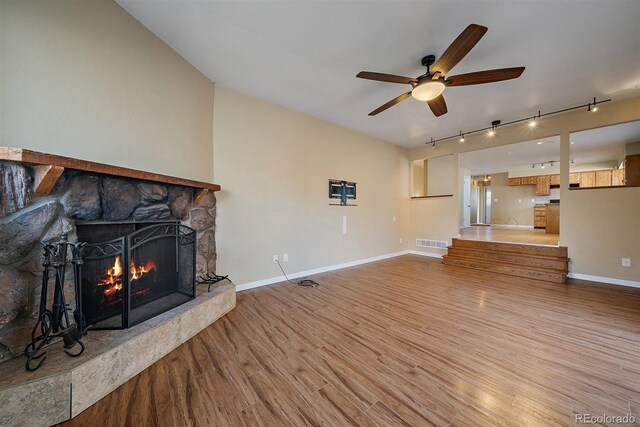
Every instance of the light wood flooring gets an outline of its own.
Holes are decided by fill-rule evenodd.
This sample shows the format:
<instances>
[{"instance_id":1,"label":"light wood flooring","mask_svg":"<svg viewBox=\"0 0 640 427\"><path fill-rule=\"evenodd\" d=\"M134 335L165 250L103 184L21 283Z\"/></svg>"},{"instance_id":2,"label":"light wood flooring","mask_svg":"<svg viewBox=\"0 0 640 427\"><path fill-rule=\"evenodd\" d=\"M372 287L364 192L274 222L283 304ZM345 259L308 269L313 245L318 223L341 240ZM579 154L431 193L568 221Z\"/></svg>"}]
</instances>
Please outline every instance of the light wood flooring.
<instances>
[{"instance_id":1,"label":"light wood flooring","mask_svg":"<svg viewBox=\"0 0 640 427\"><path fill-rule=\"evenodd\" d=\"M520 229L485 226L473 226L460 229L461 239L479 240L501 242L523 243L547 245L559 245L559 234L547 234L544 229Z\"/></svg>"},{"instance_id":2,"label":"light wood flooring","mask_svg":"<svg viewBox=\"0 0 640 427\"><path fill-rule=\"evenodd\" d=\"M314 276L322 285L317 289L282 283L239 293L237 308L71 421L70 426L314 426L424 426L540 426L573 425L573 413L623 415L630 413L640 420L640 289L573 281L566 285L550 284L443 265L439 260L409 255Z\"/></svg>"}]
</instances>

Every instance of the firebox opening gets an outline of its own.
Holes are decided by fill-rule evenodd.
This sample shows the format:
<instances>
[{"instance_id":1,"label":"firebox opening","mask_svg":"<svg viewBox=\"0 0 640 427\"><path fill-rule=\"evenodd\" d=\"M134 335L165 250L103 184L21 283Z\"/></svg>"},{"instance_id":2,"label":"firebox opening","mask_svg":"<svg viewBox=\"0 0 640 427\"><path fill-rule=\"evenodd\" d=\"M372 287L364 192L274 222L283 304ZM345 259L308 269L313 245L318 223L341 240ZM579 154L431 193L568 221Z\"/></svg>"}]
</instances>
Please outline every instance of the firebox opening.
<instances>
[{"instance_id":1,"label":"firebox opening","mask_svg":"<svg viewBox=\"0 0 640 427\"><path fill-rule=\"evenodd\" d=\"M87 323L91 329L117 329L130 327L195 298L195 230L175 222L155 222L151 223L121 222L77 223L78 240L86 242L82 279L82 292L83 310Z\"/></svg>"}]
</instances>

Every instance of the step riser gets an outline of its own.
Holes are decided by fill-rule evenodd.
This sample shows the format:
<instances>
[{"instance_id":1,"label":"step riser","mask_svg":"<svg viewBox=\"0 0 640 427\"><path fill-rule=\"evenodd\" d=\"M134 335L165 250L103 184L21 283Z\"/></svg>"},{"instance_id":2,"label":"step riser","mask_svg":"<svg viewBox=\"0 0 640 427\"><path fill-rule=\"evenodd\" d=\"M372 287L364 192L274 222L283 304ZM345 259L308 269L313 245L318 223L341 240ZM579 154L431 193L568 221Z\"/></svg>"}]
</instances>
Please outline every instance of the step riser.
<instances>
[{"instance_id":1,"label":"step riser","mask_svg":"<svg viewBox=\"0 0 640 427\"><path fill-rule=\"evenodd\" d=\"M474 269L484 271L509 275L548 282L561 284L566 282L566 275L559 273L553 273L524 269L503 264L487 262L481 262L459 258L446 255L443 258L443 264Z\"/></svg>"},{"instance_id":2,"label":"step riser","mask_svg":"<svg viewBox=\"0 0 640 427\"><path fill-rule=\"evenodd\" d=\"M448 254L454 256L463 256L487 261L500 262L504 262L542 268L558 270L560 272L567 273L567 261L561 260L527 257L526 255L510 254L499 252L486 252L473 249L454 247L450 247L448 250Z\"/></svg>"},{"instance_id":3,"label":"step riser","mask_svg":"<svg viewBox=\"0 0 640 427\"><path fill-rule=\"evenodd\" d=\"M471 249L475 249L493 252L498 252L502 253L507 252L511 254L533 255L542 256L562 258L568 258L568 252L566 247L543 246L515 244L484 241L480 241L457 239L452 239L452 247Z\"/></svg>"}]
</instances>

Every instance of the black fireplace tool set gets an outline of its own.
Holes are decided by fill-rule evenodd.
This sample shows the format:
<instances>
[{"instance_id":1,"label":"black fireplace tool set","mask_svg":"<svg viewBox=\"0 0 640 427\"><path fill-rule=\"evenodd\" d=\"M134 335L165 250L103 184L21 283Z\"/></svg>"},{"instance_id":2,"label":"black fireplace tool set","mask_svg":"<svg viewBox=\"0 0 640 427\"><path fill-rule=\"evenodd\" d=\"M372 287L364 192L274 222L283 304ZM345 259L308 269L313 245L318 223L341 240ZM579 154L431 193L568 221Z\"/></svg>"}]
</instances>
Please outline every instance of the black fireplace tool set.
<instances>
[{"instance_id":1,"label":"black fireplace tool set","mask_svg":"<svg viewBox=\"0 0 640 427\"><path fill-rule=\"evenodd\" d=\"M34 371L41 367L46 358L46 351L42 351L45 346L58 339L62 339L65 353L72 357L78 357L83 353L85 348L81 338L86 334L86 327L82 313L81 282L82 250L85 244L69 242L67 234L63 234L58 242L41 242L44 251L43 272L38 319L32 331L31 340L23 352L27 358L26 367L27 371ZM69 250L71 254L71 263L73 267L74 290L76 307L73 312L74 324L70 320L69 313L70 309L65 300L64 287ZM49 281L52 271L55 277L55 281L52 298L49 297ZM72 351L76 345L80 346L78 350ZM47 305L51 299L51 305Z\"/></svg>"}]
</instances>

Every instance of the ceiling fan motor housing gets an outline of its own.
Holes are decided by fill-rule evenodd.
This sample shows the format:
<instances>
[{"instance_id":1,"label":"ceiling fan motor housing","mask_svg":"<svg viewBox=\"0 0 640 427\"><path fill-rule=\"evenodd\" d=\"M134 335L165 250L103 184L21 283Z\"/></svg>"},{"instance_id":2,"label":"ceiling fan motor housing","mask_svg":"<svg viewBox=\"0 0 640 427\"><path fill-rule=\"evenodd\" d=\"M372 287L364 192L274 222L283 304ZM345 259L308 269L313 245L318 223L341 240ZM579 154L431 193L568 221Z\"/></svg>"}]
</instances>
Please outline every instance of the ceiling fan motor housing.
<instances>
[{"instance_id":1,"label":"ceiling fan motor housing","mask_svg":"<svg viewBox=\"0 0 640 427\"><path fill-rule=\"evenodd\" d=\"M429 67L435 63L435 55L428 55L424 57L423 57L421 61L422 66L427 67Z\"/></svg>"}]
</instances>

